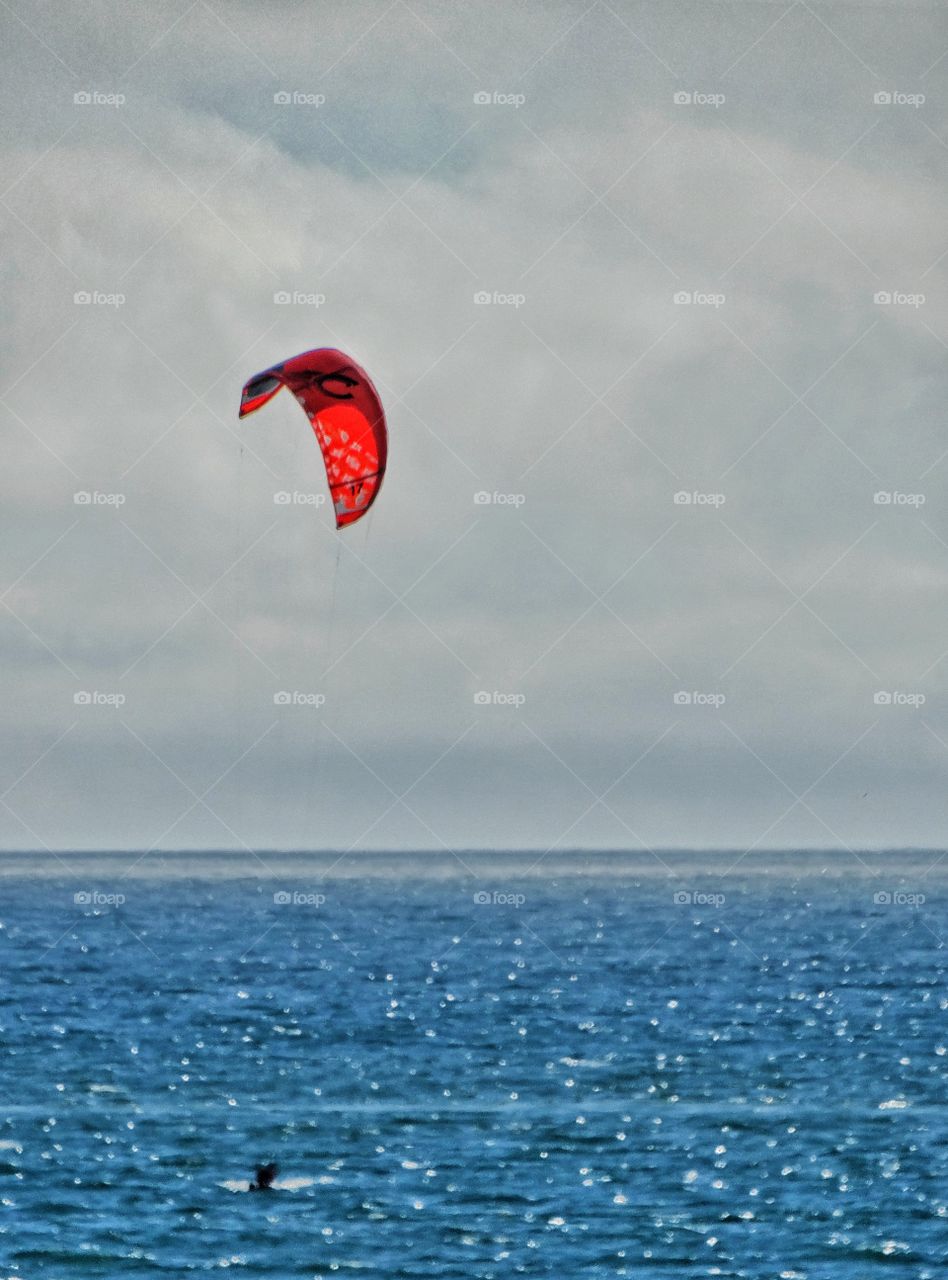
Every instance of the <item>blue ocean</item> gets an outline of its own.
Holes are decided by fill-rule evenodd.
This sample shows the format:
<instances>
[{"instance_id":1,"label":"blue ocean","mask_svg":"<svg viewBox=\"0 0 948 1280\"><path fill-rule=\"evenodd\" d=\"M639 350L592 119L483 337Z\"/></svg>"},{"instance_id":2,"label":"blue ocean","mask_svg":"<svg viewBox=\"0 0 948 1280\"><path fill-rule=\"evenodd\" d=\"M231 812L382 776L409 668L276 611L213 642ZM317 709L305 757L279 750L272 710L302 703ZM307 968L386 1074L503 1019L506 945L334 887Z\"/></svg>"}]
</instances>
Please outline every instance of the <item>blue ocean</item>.
<instances>
[{"instance_id":1,"label":"blue ocean","mask_svg":"<svg viewBox=\"0 0 948 1280\"><path fill-rule=\"evenodd\" d=\"M0 857L2 1105L0 1109L0 1277L176 1277L230 1270L245 1277L502 1278L513 1276L851 1280L943 1277L948 1254L946 1074L948 1070L948 859L912 852L887 855L739 854L386 856L81 854ZM255 1168L272 1160L279 1168L272 1191L247 1193Z\"/></svg>"}]
</instances>

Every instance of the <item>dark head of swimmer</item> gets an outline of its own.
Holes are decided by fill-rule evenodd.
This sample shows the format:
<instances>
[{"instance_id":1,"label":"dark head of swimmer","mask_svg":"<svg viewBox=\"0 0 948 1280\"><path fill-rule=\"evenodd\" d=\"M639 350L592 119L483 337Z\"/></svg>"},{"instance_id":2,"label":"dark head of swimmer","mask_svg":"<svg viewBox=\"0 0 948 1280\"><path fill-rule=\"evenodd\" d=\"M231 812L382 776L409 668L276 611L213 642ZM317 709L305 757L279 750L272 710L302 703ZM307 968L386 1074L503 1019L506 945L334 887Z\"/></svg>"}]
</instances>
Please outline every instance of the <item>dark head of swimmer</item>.
<instances>
[{"instance_id":1,"label":"dark head of swimmer","mask_svg":"<svg viewBox=\"0 0 948 1280\"><path fill-rule=\"evenodd\" d=\"M278 1171L278 1166L274 1163L270 1163L256 1169L255 1182L251 1182L249 1189L251 1191L268 1191L273 1189L272 1184Z\"/></svg>"}]
</instances>

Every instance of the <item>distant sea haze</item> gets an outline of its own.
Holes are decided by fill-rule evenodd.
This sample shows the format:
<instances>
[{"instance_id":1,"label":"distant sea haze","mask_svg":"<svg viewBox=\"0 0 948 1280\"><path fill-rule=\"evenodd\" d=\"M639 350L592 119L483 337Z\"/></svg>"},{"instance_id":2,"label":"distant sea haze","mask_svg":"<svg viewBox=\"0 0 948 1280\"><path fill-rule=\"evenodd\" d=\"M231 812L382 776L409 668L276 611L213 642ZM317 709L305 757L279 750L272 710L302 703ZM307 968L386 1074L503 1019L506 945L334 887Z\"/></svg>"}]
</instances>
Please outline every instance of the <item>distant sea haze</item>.
<instances>
[{"instance_id":1,"label":"distant sea haze","mask_svg":"<svg viewBox=\"0 0 948 1280\"><path fill-rule=\"evenodd\" d=\"M919 877L940 880L948 878L948 851L913 848L887 850L809 849L576 849L473 849L390 851L286 849L154 850L0 850L0 876L65 876L89 874L138 878L227 878L309 875L337 879L385 877L474 879L486 875L552 878L665 877L671 882L690 874L785 879L888 877L913 884Z\"/></svg>"}]
</instances>

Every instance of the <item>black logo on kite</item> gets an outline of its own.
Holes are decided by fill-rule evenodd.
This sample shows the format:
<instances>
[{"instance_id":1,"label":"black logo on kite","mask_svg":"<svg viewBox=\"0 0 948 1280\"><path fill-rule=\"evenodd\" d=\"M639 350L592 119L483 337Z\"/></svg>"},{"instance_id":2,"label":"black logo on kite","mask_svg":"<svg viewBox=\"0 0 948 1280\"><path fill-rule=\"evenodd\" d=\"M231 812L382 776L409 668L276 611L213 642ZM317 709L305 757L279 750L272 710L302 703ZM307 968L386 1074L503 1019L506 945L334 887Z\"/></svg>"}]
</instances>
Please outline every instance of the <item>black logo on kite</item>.
<instances>
[{"instance_id":1,"label":"black logo on kite","mask_svg":"<svg viewBox=\"0 0 948 1280\"><path fill-rule=\"evenodd\" d=\"M350 400L354 398L350 389L358 386L358 380L341 371L322 374L318 373L308 373L305 378L310 385L315 384L325 395L338 400Z\"/></svg>"}]
</instances>

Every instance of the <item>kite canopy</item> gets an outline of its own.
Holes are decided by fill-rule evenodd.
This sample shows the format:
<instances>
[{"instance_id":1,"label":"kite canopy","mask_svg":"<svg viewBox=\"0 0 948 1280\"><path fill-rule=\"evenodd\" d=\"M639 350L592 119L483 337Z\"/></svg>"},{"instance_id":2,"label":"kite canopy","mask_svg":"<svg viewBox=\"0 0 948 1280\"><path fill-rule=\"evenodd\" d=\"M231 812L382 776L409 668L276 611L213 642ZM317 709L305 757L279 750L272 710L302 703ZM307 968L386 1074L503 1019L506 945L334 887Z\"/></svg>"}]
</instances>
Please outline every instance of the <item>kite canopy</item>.
<instances>
[{"instance_id":1,"label":"kite canopy","mask_svg":"<svg viewBox=\"0 0 948 1280\"><path fill-rule=\"evenodd\" d=\"M337 529L355 522L368 512L378 493L387 463L387 432L384 414L377 392L364 370L343 352L330 348L320 348L302 353L252 377L243 388L239 417L243 418L261 408L285 386L293 393L308 417L322 453L334 507Z\"/></svg>"}]
</instances>

